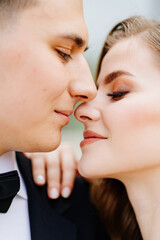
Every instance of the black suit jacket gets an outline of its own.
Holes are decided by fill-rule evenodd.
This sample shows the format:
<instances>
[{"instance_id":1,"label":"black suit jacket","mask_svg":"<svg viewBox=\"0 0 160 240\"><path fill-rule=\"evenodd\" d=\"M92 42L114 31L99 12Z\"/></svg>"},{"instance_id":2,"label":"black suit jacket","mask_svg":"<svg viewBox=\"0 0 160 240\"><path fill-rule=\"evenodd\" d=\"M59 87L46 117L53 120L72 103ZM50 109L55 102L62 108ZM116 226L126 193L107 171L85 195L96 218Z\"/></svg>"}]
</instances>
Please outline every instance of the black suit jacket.
<instances>
[{"instance_id":1,"label":"black suit jacket","mask_svg":"<svg viewBox=\"0 0 160 240\"><path fill-rule=\"evenodd\" d=\"M56 200L52 200L48 198L47 193L46 186L42 187L39 187L34 184L32 176L30 160L20 153L16 153L17 162L20 170L25 182L27 190L28 198L28 205L30 222L31 236L31 240L107 240L109 239L97 215L97 212L91 204L89 198L89 188L88 184L81 177L77 178L75 182L75 186L72 194L68 199L64 199L61 197Z\"/></svg>"}]
</instances>

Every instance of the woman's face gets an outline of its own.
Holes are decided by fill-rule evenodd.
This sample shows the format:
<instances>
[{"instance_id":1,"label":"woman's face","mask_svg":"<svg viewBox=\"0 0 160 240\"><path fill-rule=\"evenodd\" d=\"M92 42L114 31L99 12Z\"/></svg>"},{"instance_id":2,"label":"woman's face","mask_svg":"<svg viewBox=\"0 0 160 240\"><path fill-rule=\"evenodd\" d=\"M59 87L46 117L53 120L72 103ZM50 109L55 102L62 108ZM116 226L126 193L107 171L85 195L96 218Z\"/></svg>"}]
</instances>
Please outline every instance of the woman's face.
<instances>
[{"instance_id":1,"label":"woman's face","mask_svg":"<svg viewBox=\"0 0 160 240\"><path fill-rule=\"evenodd\" d=\"M84 124L84 139L81 143L82 153L82 157L79 164L79 170L82 175L89 178L102 177L120 177L124 174L129 174L149 168L153 167L160 163L160 70L152 51L141 41L133 38L121 41L111 48L102 61L101 69L97 83L98 93L96 98L90 102L81 104L77 109L75 113L76 118Z\"/></svg>"}]
</instances>

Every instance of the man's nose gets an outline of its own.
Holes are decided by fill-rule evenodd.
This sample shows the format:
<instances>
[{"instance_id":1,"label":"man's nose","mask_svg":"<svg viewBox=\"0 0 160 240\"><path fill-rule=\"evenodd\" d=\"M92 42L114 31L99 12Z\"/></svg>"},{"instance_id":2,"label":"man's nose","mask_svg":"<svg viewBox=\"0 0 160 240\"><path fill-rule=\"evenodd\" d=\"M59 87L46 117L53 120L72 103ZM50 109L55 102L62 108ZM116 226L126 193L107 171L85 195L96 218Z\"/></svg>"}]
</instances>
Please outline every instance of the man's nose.
<instances>
[{"instance_id":1,"label":"man's nose","mask_svg":"<svg viewBox=\"0 0 160 240\"><path fill-rule=\"evenodd\" d=\"M83 58L75 68L74 71L72 80L70 84L69 91L71 96L75 98L76 98L76 102L81 101L85 102L90 101L94 98L96 97L97 91L92 75L87 62L85 58L83 56Z\"/></svg>"}]
</instances>

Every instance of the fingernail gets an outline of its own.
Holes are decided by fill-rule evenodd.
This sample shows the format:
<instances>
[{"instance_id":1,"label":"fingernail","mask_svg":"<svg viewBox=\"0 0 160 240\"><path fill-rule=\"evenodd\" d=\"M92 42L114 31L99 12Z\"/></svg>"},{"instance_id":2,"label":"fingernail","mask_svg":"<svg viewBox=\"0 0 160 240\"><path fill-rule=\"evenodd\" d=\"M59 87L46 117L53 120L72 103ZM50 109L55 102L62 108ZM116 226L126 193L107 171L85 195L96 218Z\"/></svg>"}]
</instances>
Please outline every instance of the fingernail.
<instances>
[{"instance_id":1,"label":"fingernail","mask_svg":"<svg viewBox=\"0 0 160 240\"><path fill-rule=\"evenodd\" d=\"M43 175L38 175L36 178L36 182L39 184L44 184L45 183L45 179Z\"/></svg>"},{"instance_id":2,"label":"fingernail","mask_svg":"<svg viewBox=\"0 0 160 240\"><path fill-rule=\"evenodd\" d=\"M59 197L59 193L57 189L56 188L52 188L50 191L50 198L55 199L57 199Z\"/></svg>"},{"instance_id":3,"label":"fingernail","mask_svg":"<svg viewBox=\"0 0 160 240\"><path fill-rule=\"evenodd\" d=\"M61 195L65 198L68 198L70 194L71 191L69 187L65 187L62 191Z\"/></svg>"}]
</instances>

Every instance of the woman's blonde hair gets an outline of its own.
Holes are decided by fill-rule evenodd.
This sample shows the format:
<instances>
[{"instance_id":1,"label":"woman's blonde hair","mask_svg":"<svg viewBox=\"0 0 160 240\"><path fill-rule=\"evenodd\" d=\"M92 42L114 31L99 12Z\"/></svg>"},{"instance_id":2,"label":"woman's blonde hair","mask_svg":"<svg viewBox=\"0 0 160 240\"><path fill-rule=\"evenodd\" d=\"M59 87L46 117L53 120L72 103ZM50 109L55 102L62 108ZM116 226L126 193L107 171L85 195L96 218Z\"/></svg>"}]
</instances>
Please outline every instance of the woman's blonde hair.
<instances>
[{"instance_id":1,"label":"woman's blonde hair","mask_svg":"<svg viewBox=\"0 0 160 240\"><path fill-rule=\"evenodd\" d=\"M115 179L105 179L96 181L92 185L91 190L91 194L93 202L97 207L105 225L110 236L112 240L142 240L142 238L135 214L128 198L125 186L119 181ZM157 61L160 65L160 23L154 20L150 20L145 18L141 16L136 16L127 19L115 25L108 35L105 42L101 53L97 70L97 77L98 77L101 67L102 62L104 57L107 53L115 44L124 39L134 38L139 39L154 53L153 57L159 61Z\"/></svg>"}]
</instances>

